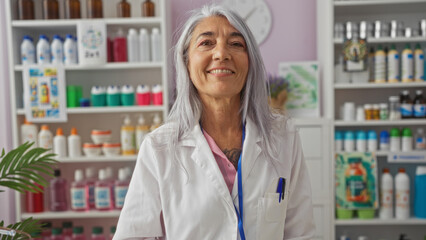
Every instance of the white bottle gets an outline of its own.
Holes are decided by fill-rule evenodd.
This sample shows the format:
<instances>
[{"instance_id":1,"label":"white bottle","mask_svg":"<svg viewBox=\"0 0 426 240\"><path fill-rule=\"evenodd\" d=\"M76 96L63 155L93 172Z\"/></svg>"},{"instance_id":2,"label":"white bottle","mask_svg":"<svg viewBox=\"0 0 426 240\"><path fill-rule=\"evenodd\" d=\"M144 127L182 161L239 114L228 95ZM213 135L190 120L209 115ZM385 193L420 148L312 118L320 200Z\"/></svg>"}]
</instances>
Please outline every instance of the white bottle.
<instances>
[{"instance_id":1,"label":"white bottle","mask_svg":"<svg viewBox=\"0 0 426 240\"><path fill-rule=\"evenodd\" d=\"M53 40L51 44L51 48L52 64L62 64L63 62L63 46L61 37L58 35L54 35Z\"/></svg>"},{"instance_id":2,"label":"white bottle","mask_svg":"<svg viewBox=\"0 0 426 240\"><path fill-rule=\"evenodd\" d=\"M129 29L127 37L127 50L128 62L138 62L139 60L139 38L136 30L132 28L130 29Z\"/></svg>"},{"instance_id":3,"label":"white bottle","mask_svg":"<svg viewBox=\"0 0 426 240\"><path fill-rule=\"evenodd\" d=\"M134 155L136 154L135 145L135 128L132 124L131 126L131 120L130 118L127 114L124 120L124 123L121 128L121 140L122 154L125 155Z\"/></svg>"},{"instance_id":4,"label":"white bottle","mask_svg":"<svg viewBox=\"0 0 426 240\"><path fill-rule=\"evenodd\" d=\"M356 137L356 151L359 152L366 152L367 148L367 137L365 132L363 131L358 131Z\"/></svg>"},{"instance_id":5,"label":"white bottle","mask_svg":"<svg viewBox=\"0 0 426 240\"><path fill-rule=\"evenodd\" d=\"M71 133L69 137L68 135L68 151L69 157L80 157L81 155L81 139L77 132L77 130L74 126L71 130Z\"/></svg>"},{"instance_id":6,"label":"white bottle","mask_svg":"<svg viewBox=\"0 0 426 240\"><path fill-rule=\"evenodd\" d=\"M154 62L158 62L162 61L162 57L161 36L160 32L158 28L154 28L152 29L151 38L151 42L152 60Z\"/></svg>"},{"instance_id":7,"label":"white bottle","mask_svg":"<svg viewBox=\"0 0 426 240\"><path fill-rule=\"evenodd\" d=\"M403 82L412 82L413 80L413 53L412 51L409 43L407 43L402 53L401 64L401 73L402 71L401 80Z\"/></svg>"},{"instance_id":8,"label":"white bottle","mask_svg":"<svg viewBox=\"0 0 426 240\"><path fill-rule=\"evenodd\" d=\"M151 58L150 49L150 38L147 29L143 28L140 29L139 40L139 57L141 62L149 62Z\"/></svg>"},{"instance_id":9,"label":"white bottle","mask_svg":"<svg viewBox=\"0 0 426 240\"><path fill-rule=\"evenodd\" d=\"M95 205L96 209L101 210L110 210L112 206L112 202L111 201L112 197L111 192L111 188L110 184L106 179L106 174L104 169L100 169L99 172L98 176L99 180L95 182Z\"/></svg>"},{"instance_id":10,"label":"white bottle","mask_svg":"<svg viewBox=\"0 0 426 240\"><path fill-rule=\"evenodd\" d=\"M124 202L128 189L129 185L129 181L127 179L127 173L125 168L120 168L118 174L118 179L114 184L114 190L115 196L114 194L115 204L115 208L118 209L122 209Z\"/></svg>"},{"instance_id":11,"label":"white bottle","mask_svg":"<svg viewBox=\"0 0 426 240\"><path fill-rule=\"evenodd\" d=\"M415 139L415 150L424 150L426 147L426 141L424 132L423 128L418 128L416 132Z\"/></svg>"},{"instance_id":12,"label":"white bottle","mask_svg":"<svg viewBox=\"0 0 426 240\"><path fill-rule=\"evenodd\" d=\"M30 36L26 35L23 38L20 49L21 49L21 60L23 65L31 64L35 64L36 62L36 54L35 47L33 41L33 40Z\"/></svg>"},{"instance_id":13,"label":"white bottle","mask_svg":"<svg viewBox=\"0 0 426 240\"><path fill-rule=\"evenodd\" d=\"M70 190L71 204L71 209L75 211L83 211L88 209L89 208L88 199L88 187L85 181L84 182L83 171L80 169L76 169L74 175L74 182L72 182Z\"/></svg>"},{"instance_id":14,"label":"white bottle","mask_svg":"<svg viewBox=\"0 0 426 240\"><path fill-rule=\"evenodd\" d=\"M420 82L425 81L424 72L424 53L420 46L420 44L417 44L415 48L414 55L414 81L416 81Z\"/></svg>"},{"instance_id":15,"label":"white bottle","mask_svg":"<svg viewBox=\"0 0 426 240\"><path fill-rule=\"evenodd\" d=\"M42 125L41 129L38 135L38 139L39 147L47 149L51 149L46 153L52 153L53 143L53 136L49 129L48 125Z\"/></svg>"},{"instance_id":16,"label":"white bottle","mask_svg":"<svg viewBox=\"0 0 426 240\"><path fill-rule=\"evenodd\" d=\"M31 148L39 147L38 146L38 129L36 125L29 122L25 119L24 122L25 123L21 125L21 142L22 144L26 142L34 142L34 143Z\"/></svg>"},{"instance_id":17,"label":"white bottle","mask_svg":"<svg viewBox=\"0 0 426 240\"><path fill-rule=\"evenodd\" d=\"M144 119L143 115L140 115L138 119L138 124L136 127L136 148L139 149L145 137L149 132L150 127L149 125L145 123L145 119Z\"/></svg>"},{"instance_id":18,"label":"white bottle","mask_svg":"<svg viewBox=\"0 0 426 240\"><path fill-rule=\"evenodd\" d=\"M404 152L412 151L413 149L413 136L410 128L404 128L402 132L401 145L401 150Z\"/></svg>"},{"instance_id":19,"label":"white bottle","mask_svg":"<svg viewBox=\"0 0 426 240\"><path fill-rule=\"evenodd\" d=\"M391 49L388 53L387 58L387 66L388 66L387 70L388 82L392 83L399 82L400 77L399 74L399 54L397 50L396 49L395 45L393 45L392 44Z\"/></svg>"},{"instance_id":20,"label":"white bottle","mask_svg":"<svg viewBox=\"0 0 426 240\"><path fill-rule=\"evenodd\" d=\"M70 34L68 34L64 43L64 64L67 65L77 64L78 60L77 59L77 45L75 41L73 36Z\"/></svg>"},{"instance_id":21,"label":"white bottle","mask_svg":"<svg viewBox=\"0 0 426 240\"><path fill-rule=\"evenodd\" d=\"M51 60L49 39L44 35L40 35L37 45L37 60L38 64L50 64Z\"/></svg>"},{"instance_id":22,"label":"white bottle","mask_svg":"<svg viewBox=\"0 0 426 240\"><path fill-rule=\"evenodd\" d=\"M395 194L396 204L395 209L396 207L395 215L397 219L408 219L410 216L410 183L409 176L405 173L405 169L404 168L400 168L398 173L395 178Z\"/></svg>"},{"instance_id":23,"label":"white bottle","mask_svg":"<svg viewBox=\"0 0 426 240\"><path fill-rule=\"evenodd\" d=\"M383 172L381 177L380 194L380 211L379 215L381 219L392 219L393 217L393 178L391 174L389 173L389 169L384 167Z\"/></svg>"},{"instance_id":24,"label":"white bottle","mask_svg":"<svg viewBox=\"0 0 426 240\"><path fill-rule=\"evenodd\" d=\"M57 154L58 157L66 157L66 139L64 135L63 136L63 132L62 128L57 128L56 135L53 139L53 150L55 154Z\"/></svg>"},{"instance_id":25,"label":"white bottle","mask_svg":"<svg viewBox=\"0 0 426 240\"><path fill-rule=\"evenodd\" d=\"M377 151L378 147L378 141L376 132L372 130L369 130L367 134L367 151L369 152L373 152Z\"/></svg>"},{"instance_id":26,"label":"white bottle","mask_svg":"<svg viewBox=\"0 0 426 240\"><path fill-rule=\"evenodd\" d=\"M161 118L159 114L157 112L154 116L153 120L153 124L151 126L150 131L154 131L156 129L161 126Z\"/></svg>"}]
</instances>

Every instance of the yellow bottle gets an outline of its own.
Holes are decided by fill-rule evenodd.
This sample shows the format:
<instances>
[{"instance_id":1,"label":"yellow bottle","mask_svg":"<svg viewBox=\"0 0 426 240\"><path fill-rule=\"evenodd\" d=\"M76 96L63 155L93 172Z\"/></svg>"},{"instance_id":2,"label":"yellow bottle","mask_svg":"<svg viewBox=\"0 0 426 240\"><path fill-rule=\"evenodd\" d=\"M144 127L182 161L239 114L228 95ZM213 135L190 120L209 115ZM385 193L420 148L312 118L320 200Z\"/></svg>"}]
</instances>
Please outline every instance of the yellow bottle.
<instances>
[{"instance_id":1,"label":"yellow bottle","mask_svg":"<svg viewBox=\"0 0 426 240\"><path fill-rule=\"evenodd\" d=\"M153 125L152 123L150 130L152 131L161 126L161 118L159 114L157 114L159 113L155 114L153 121Z\"/></svg>"},{"instance_id":2,"label":"yellow bottle","mask_svg":"<svg viewBox=\"0 0 426 240\"><path fill-rule=\"evenodd\" d=\"M134 155L136 154L135 145L135 128L131 123L130 117L127 114L124 120L124 125L122 125L121 130L121 140L122 154L125 155Z\"/></svg>"},{"instance_id":3,"label":"yellow bottle","mask_svg":"<svg viewBox=\"0 0 426 240\"><path fill-rule=\"evenodd\" d=\"M139 149L145 137L149 132L150 131L150 127L149 125L145 123L145 119L144 119L143 115L139 115L141 116L138 119L138 124L136 128L136 148Z\"/></svg>"},{"instance_id":4,"label":"yellow bottle","mask_svg":"<svg viewBox=\"0 0 426 240\"><path fill-rule=\"evenodd\" d=\"M409 43L407 43L402 53L402 61L401 65L402 73L402 82L412 82L413 80L413 52Z\"/></svg>"},{"instance_id":5,"label":"yellow bottle","mask_svg":"<svg viewBox=\"0 0 426 240\"><path fill-rule=\"evenodd\" d=\"M418 82L422 82L425 81L424 74L424 53L422 49L421 48L420 44L416 44L415 50L414 53L414 81Z\"/></svg>"},{"instance_id":6,"label":"yellow bottle","mask_svg":"<svg viewBox=\"0 0 426 240\"><path fill-rule=\"evenodd\" d=\"M374 82L377 83L385 83L386 81L386 55L384 51L383 50L381 45L379 45L377 51L375 52L374 65Z\"/></svg>"},{"instance_id":7,"label":"yellow bottle","mask_svg":"<svg viewBox=\"0 0 426 240\"><path fill-rule=\"evenodd\" d=\"M395 83L399 82L399 77L400 79L399 72L399 55L394 44L392 44L391 47L390 51L388 53L387 58L388 66L387 70L388 74L388 82L391 83Z\"/></svg>"}]
</instances>

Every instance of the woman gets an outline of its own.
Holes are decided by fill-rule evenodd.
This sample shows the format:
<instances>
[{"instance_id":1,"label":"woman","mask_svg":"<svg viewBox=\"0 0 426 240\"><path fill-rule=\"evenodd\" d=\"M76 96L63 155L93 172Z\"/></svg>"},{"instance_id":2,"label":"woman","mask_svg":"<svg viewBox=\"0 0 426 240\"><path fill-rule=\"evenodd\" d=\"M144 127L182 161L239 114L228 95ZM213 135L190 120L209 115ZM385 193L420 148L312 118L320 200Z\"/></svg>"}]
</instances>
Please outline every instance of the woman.
<instances>
[{"instance_id":1,"label":"woman","mask_svg":"<svg viewBox=\"0 0 426 240\"><path fill-rule=\"evenodd\" d=\"M314 231L310 184L297 132L285 117L271 114L267 104L266 75L260 53L253 36L241 18L234 13L219 6L207 6L195 12L188 21L176 46L177 98L166 123L147 137L142 144L114 239L147 239L151 238L174 239L312 239Z\"/></svg>"}]
</instances>

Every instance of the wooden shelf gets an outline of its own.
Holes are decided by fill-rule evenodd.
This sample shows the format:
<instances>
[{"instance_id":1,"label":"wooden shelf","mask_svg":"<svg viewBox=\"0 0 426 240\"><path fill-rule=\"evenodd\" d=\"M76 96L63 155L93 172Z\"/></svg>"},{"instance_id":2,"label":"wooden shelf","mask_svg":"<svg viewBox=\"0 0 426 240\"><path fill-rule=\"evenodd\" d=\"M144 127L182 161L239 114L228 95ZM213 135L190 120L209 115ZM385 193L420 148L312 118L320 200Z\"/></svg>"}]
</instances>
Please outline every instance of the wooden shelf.
<instances>
[{"instance_id":1,"label":"wooden shelf","mask_svg":"<svg viewBox=\"0 0 426 240\"><path fill-rule=\"evenodd\" d=\"M365 126L406 126L425 125L426 123L426 119L419 119L421 120L413 119L408 119L406 120L380 120L360 121L351 121L335 120L335 123L334 121L336 127L346 127Z\"/></svg>"},{"instance_id":2,"label":"wooden shelf","mask_svg":"<svg viewBox=\"0 0 426 240\"><path fill-rule=\"evenodd\" d=\"M70 65L64 66L65 71L73 71L94 70L110 70L129 69L152 69L159 68L163 67L163 62L159 62L137 63L131 63L127 62L125 63L108 63L104 65ZM25 68L24 67L23 65L16 65L14 69L16 70L14 71L21 71Z\"/></svg>"},{"instance_id":3,"label":"wooden shelf","mask_svg":"<svg viewBox=\"0 0 426 240\"><path fill-rule=\"evenodd\" d=\"M67 108L67 114L87 114L108 113L115 113L136 112L148 112L163 111L165 110L165 106L158 106L150 105L148 106L129 106L107 107L83 107ZM18 115L23 115L25 114L25 110L23 109L18 109L17 112Z\"/></svg>"},{"instance_id":4,"label":"wooden shelf","mask_svg":"<svg viewBox=\"0 0 426 240\"><path fill-rule=\"evenodd\" d=\"M72 219L93 218L114 218L119 217L120 213L120 210L101 211L97 211L93 210L92 211L78 212L73 211L55 212L30 213L22 213L21 217L25 219L26 218L32 217L36 219Z\"/></svg>"},{"instance_id":5,"label":"wooden shelf","mask_svg":"<svg viewBox=\"0 0 426 240\"><path fill-rule=\"evenodd\" d=\"M418 82L404 83L401 82L397 83L338 83L334 84L334 88L337 89L377 89L396 88L411 88L426 87L426 82Z\"/></svg>"},{"instance_id":6,"label":"wooden shelf","mask_svg":"<svg viewBox=\"0 0 426 240\"><path fill-rule=\"evenodd\" d=\"M385 220L381 219L359 219L341 220L339 219L335 220L335 225L340 226L345 226L366 225L375 225L373 226L382 225L426 225L426 219L411 218L406 220L394 219Z\"/></svg>"}]
</instances>

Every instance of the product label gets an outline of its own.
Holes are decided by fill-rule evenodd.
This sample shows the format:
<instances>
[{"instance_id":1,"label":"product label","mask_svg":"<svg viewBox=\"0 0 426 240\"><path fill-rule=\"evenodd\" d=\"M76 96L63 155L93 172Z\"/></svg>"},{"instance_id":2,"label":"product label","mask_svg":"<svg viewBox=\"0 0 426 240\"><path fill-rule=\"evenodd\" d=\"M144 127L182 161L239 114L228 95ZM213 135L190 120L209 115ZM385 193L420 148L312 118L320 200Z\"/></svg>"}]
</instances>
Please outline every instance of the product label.
<instances>
[{"instance_id":1,"label":"product label","mask_svg":"<svg viewBox=\"0 0 426 240\"><path fill-rule=\"evenodd\" d=\"M122 131L121 134L122 151L124 152L129 151L134 151L135 149L135 145L134 132L132 131Z\"/></svg>"},{"instance_id":2,"label":"product label","mask_svg":"<svg viewBox=\"0 0 426 240\"><path fill-rule=\"evenodd\" d=\"M86 193L86 189L84 188L71 188L71 208L74 209L86 209L87 207L87 203L86 198L87 200Z\"/></svg>"},{"instance_id":3,"label":"product label","mask_svg":"<svg viewBox=\"0 0 426 240\"><path fill-rule=\"evenodd\" d=\"M415 63L415 80L420 81L424 81L424 56L423 54L419 54L416 56Z\"/></svg>"},{"instance_id":4,"label":"product label","mask_svg":"<svg viewBox=\"0 0 426 240\"><path fill-rule=\"evenodd\" d=\"M414 108L414 116L417 117L425 117L426 115L426 105L424 104L415 104L413 110Z\"/></svg>"},{"instance_id":5,"label":"product label","mask_svg":"<svg viewBox=\"0 0 426 240\"><path fill-rule=\"evenodd\" d=\"M413 54L405 54L403 55L402 68L402 80L412 80L413 78Z\"/></svg>"},{"instance_id":6,"label":"product label","mask_svg":"<svg viewBox=\"0 0 426 240\"><path fill-rule=\"evenodd\" d=\"M384 55L376 55L374 61L375 59L375 69L374 74L376 83L377 82L381 82L386 80L385 75L386 77L386 56Z\"/></svg>"},{"instance_id":7,"label":"product label","mask_svg":"<svg viewBox=\"0 0 426 240\"><path fill-rule=\"evenodd\" d=\"M101 209L108 208L111 206L111 202L110 189L109 187L95 187L95 204L96 208Z\"/></svg>"},{"instance_id":8,"label":"product label","mask_svg":"<svg viewBox=\"0 0 426 240\"><path fill-rule=\"evenodd\" d=\"M407 103L403 104L405 103L401 104L400 108L401 114L404 117L409 117L413 116L413 105L411 104L405 104Z\"/></svg>"},{"instance_id":9,"label":"product label","mask_svg":"<svg viewBox=\"0 0 426 240\"><path fill-rule=\"evenodd\" d=\"M91 185L88 186L89 190L89 203L91 206L95 205L95 186L91 184Z\"/></svg>"},{"instance_id":10,"label":"product label","mask_svg":"<svg viewBox=\"0 0 426 240\"><path fill-rule=\"evenodd\" d=\"M396 207L404 209L409 209L409 190L401 190L396 192Z\"/></svg>"},{"instance_id":11,"label":"product label","mask_svg":"<svg viewBox=\"0 0 426 240\"><path fill-rule=\"evenodd\" d=\"M393 209L393 200L392 202L393 195L393 191L390 189L386 190L382 190L381 195L381 207L384 208L389 209Z\"/></svg>"},{"instance_id":12,"label":"product label","mask_svg":"<svg viewBox=\"0 0 426 240\"><path fill-rule=\"evenodd\" d=\"M347 176L347 181L346 183L350 198L355 199L356 199L362 196L363 193L362 192L366 189L366 185L364 181L363 180L363 176L349 176L348 178Z\"/></svg>"},{"instance_id":13,"label":"product label","mask_svg":"<svg viewBox=\"0 0 426 240\"><path fill-rule=\"evenodd\" d=\"M425 149L426 146L425 139L424 137L418 137L416 138L415 149Z\"/></svg>"},{"instance_id":14,"label":"product label","mask_svg":"<svg viewBox=\"0 0 426 240\"><path fill-rule=\"evenodd\" d=\"M122 208L124 204L125 197L127 193L128 189L128 186L115 186L115 206L118 208Z\"/></svg>"}]
</instances>

